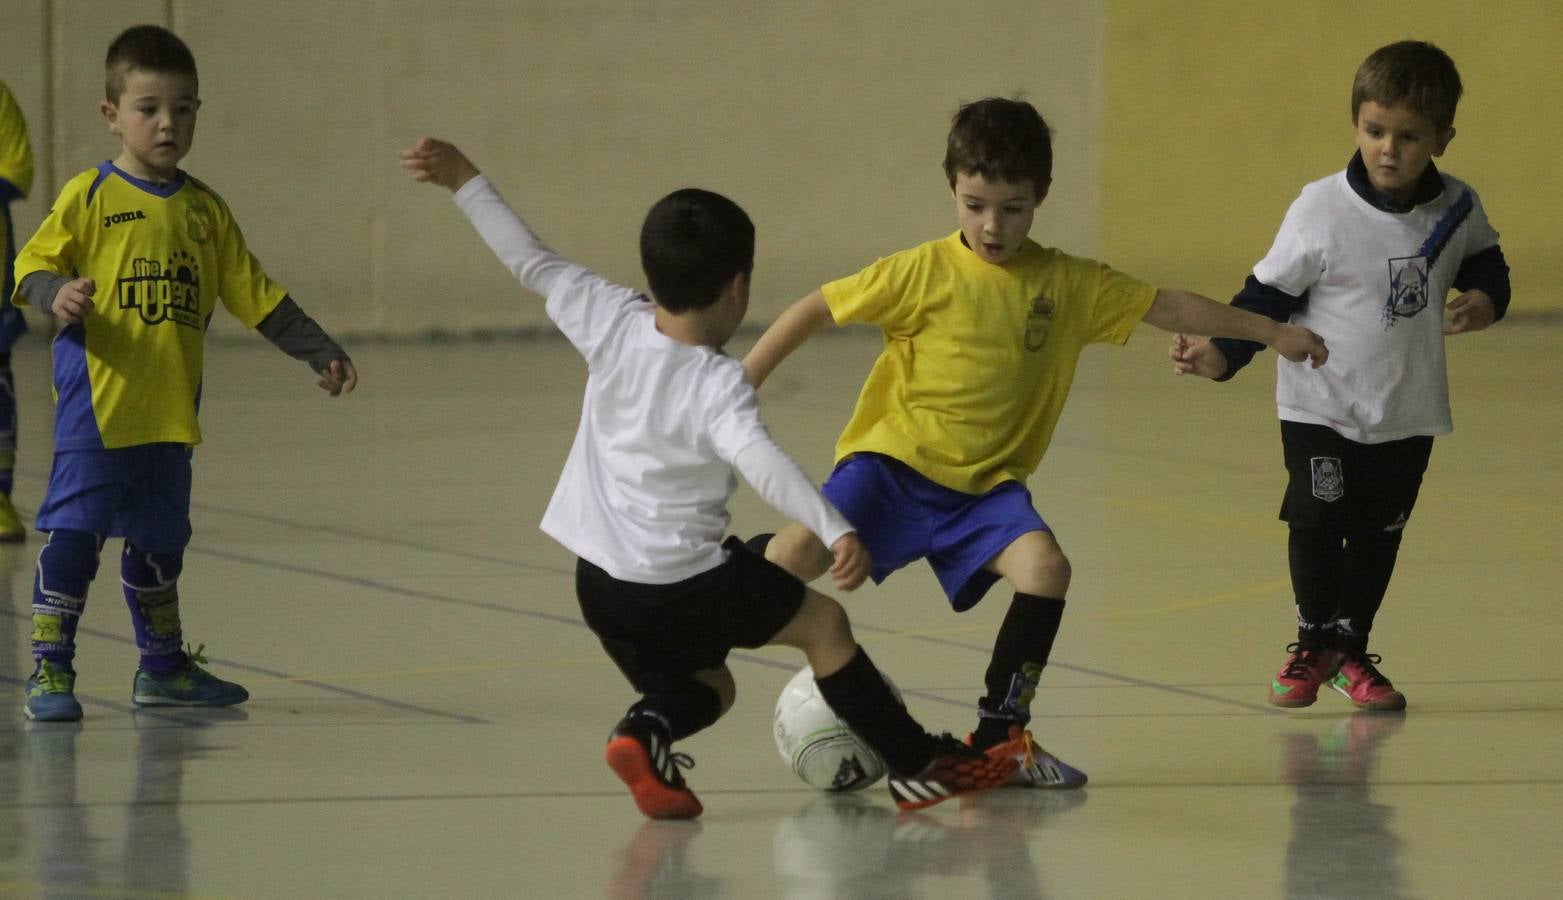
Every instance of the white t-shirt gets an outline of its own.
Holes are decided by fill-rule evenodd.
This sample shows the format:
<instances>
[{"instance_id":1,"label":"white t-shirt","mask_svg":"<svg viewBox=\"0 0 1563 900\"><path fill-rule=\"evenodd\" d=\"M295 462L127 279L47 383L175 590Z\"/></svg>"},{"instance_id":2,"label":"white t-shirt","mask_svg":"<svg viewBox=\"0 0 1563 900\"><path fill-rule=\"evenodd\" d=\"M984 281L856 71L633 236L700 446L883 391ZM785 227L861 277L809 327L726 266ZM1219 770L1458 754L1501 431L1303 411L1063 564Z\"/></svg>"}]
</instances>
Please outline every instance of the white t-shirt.
<instances>
[{"instance_id":1,"label":"white t-shirt","mask_svg":"<svg viewBox=\"0 0 1563 900\"><path fill-rule=\"evenodd\" d=\"M1289 209L1271 249L1253 270L1258 281L1294 296L1308 295L1305 307L1290 320L1321 335L1330 350L1328 362L1317 370L1278 357L1277 402L1280 419L1327 426L1359 443L1381 443L1418 435L1443 435L1453 430L1442 329L1444 303L1463 259L1498 243L1476 193L1456 178L1440 172L1445 190L1435 199L1402 214L1380 210L1355 193L1344 171L1307 185Z\"/></svg>"},{"instance_id":2,"label":"white t-shirt","mask_svg":"<svg viewBox=\"0 0 1563 900\"><path fill-rule=\"evenodd\" d=\"M740 362L711 347L686 345L658 331L652 303L643 295L564 260L542 245L481 175L461 187L454 198L489 245L527 287L545 296L547 313L586 360L589 373L576 437L540 527L569 550L621 580L660 585L680 581L720 565L727 556L721 546L729 521L727 502L736 488L735 467L769 504L812 530L828 547L853 528L820 494L802 470L774 444L759 416L758 400Z\"/></svg>"}]
</instances>

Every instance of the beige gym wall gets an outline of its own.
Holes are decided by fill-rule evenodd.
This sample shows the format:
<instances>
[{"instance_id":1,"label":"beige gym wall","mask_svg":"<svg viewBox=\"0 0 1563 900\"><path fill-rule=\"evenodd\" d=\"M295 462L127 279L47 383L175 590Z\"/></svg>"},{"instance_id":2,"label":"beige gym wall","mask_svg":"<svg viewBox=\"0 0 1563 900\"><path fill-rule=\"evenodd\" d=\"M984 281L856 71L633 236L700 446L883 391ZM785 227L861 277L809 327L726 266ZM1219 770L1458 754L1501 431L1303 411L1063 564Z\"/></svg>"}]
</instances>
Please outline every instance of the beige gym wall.
<instances>
[{"instance_id":1,"label":"beige gym wall","mask_svg":"<svg viewBox=\"0 0 1563 900\"><path fill-rule=\"evenodd\" d=\"M1477 5L1423 0L1364 3L1353 0L1316 0L1306 3L1258 3L1233 0L1108 0L1105 24L1100 252L1111 262L1157 283L1191 289L1228 299L1269 247L1285 211L1305 183L1342 169L1353 152L1350 91L1355 69L1372 50L1407 37L1429 40L1448 50L1459 68L1466 89L1456 119L1457 136L1437 165L1474 185L1497 229L1513 273L1515 313L1563 310L1563 263L1556 212L1563 185L1558 149L1563 143L1563 75L1557 60L1563 41L1563 5L1549 0L1509 0Z\"/></svg>"},{"instance_id":2,"label":"beige gym wall","mask_svg":"<svg viewBox=\"0 0 1563 900\"><path fill-rule=\"evenodd\" d=\"M547 324L538 304L498 266L441 190L411 182L397 166L396 153L422 133L447 137L462 145L554 248L629 283L640 284L636 238L645 209L665 192L691 184L729 193L756 219L759 243L752 319L764 322L824 280L854 271L879 256L954 229L953 209L940 166L948 120L961 100L1019 92L1036 102L1058 130L1056 187L1034 234L1082 253L1095 253L1101 9L1093 2L1009 0L985 5L980 19L967 4L918 0L757 2L578 0L571 2L371 2L367 0L175 0L169 3L0 0L0 76L12 84L38 135L43 163L34 196L18 210L18 231L31 230L63 180L117 151L96 113L106 43L124 26L144 21L169 24L190 43L200 68L203 109L188 169L223 193L266 267L335 333L399 335L513 329ZM233 330L219 315L213 328Z\"/></svg>"}]
</instances>

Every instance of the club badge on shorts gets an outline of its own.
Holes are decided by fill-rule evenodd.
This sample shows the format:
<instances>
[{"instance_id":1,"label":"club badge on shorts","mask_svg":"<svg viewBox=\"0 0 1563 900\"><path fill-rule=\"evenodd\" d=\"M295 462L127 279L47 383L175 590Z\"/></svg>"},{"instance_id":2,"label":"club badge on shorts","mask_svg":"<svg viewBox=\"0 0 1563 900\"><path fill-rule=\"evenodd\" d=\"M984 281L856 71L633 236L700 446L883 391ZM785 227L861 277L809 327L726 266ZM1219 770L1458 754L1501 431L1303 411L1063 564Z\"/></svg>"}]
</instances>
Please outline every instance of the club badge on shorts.
<instances>
[{"instance_id":1,"label":"club badge on shorts","mask_svg":"<svg viewBox=\"0 0 1563 900\"><path fill-rule=\"evenodd\" d=\"M1311 492L1314 497L1325 502L1333 502L1344 496L1344 478L1340 459L1333 457L1312 457L1310 461L1311 467Z\"/></svg>"}]
</instances>

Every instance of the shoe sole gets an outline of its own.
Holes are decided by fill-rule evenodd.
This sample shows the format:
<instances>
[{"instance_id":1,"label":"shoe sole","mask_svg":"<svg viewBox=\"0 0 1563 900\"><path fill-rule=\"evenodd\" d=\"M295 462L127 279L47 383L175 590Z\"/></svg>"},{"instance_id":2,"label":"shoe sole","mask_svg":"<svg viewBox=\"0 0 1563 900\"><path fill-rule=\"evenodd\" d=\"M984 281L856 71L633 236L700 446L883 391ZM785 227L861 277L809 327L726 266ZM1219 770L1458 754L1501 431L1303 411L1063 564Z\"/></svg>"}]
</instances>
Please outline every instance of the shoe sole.
<instances>
[{"instance_id":1,"label":"shoe sole","mask_svg":"<svg viewBox=\"0 0 1563 900\"><path fill-rule=\"evenodd\" d=\"M248 696L232 700L222 701L197 701L181 700L158 696L140 695L132 695L132 705L139 707L191 707L222 708L238 705L248 700Z\"/></svg>"},{"instance_id":2,"label":"shoe sole","mask_svg":"<svg viewBox=\"0 0 1563 900\"><path fill-rule=\"evenodd\" d=\"M1406 709L1406 698L1398 693L1395 697L1384 700L1363 702L1356 701L1344 690L1332 684L1331 687L1354 705L1357 709L1369 711L1401 711Z\"/></svg>"},{"instance_id":3,"label":"shoe sole","mask_svg":"<svg viewBox=\"0 0 1563 900\"><path fill-rule=\"evenodd\" d=\"M969 776L974 782L970 787L956 787L927 780L913 779L890 779L890 791L898 808L904 811L918 811L956 797L969 795L999 788L1006 786L1015 773L1009 766L1000 766L997 771L989 771L984 774L973 773Z\"/></svg>"},{"instance_id":4,"label":"shoe sole","mask_svg":"<svg viewBox=\"0 0 1563 900\"><path fill-rule=\"evenodd\" d=\"M618 737L608 742L604 752L607 765L628 787L637 806L644 815L653 819L684 819L698 817L704 811L700 802L688 788L681 791L669 788L653 770L650 759L642 745L631 737Z\"/></svg>"},{"instance_id":5,"label":"shoe sole","mask_svg":"<svg viewBox=\"0 0 1563 900\"><path fill-rule=\"evenodd\" d=\"M40 716L36 714L29 708L24 705L24 713L29 721L44 722L70 722L81 721L83 717L82 711L78 709L73 714Z\"/></svg>"},{"instance_id":6,"label":"shoe sole","mask_svg":"<svg viewBox=\"0 0 1563 900\"><path fill-rule=\"evenodd\" d=\"M1316 697L1296 700L1277 698L1273 692L1267 695L1270 705L1282 708L1303 708L1313 705L1316 701Z\"/></svg>"}]
</instances>

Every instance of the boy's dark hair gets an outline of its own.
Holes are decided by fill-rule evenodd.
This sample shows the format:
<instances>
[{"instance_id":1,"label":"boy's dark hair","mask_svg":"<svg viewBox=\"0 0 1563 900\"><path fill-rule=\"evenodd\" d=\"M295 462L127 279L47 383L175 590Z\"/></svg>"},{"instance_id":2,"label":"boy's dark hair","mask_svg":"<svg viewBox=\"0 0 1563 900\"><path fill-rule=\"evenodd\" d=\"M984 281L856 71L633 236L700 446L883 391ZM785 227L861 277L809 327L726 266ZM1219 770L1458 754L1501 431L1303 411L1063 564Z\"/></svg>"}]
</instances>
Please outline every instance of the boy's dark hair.
<instances>
[{"instance_id":1,"label":"boy's dark hair","mask_svg":"<svg viewBox=\"0 0 1563 900\"><path fill-rule=\"evenodd\" d=\"M127 74L133 70L188 76L197 80L197 72L194 57L187 45L171 31L156 25L138 25L125 30L110 44L105 61L106 80L105 93L107 101L117 104L124 89Z\"/></svg>"},{"instance_id":2,"label":"boy's dark hair","mask_svg":"<svg viewBox=\"0 0 1563 900\"><path fill-rule=\"evenodd\" d=\"M1045 196L1050 186L1053 157L1050 129L1041 114L1027 101L990 97L963 105L952 119L943 166L952 189L959 173L978 175L990 181L1000 180L1016 184L1028 180L1033 184L1038 202Z\"/></svg>"},{"instance_id":3,"label":"boy's dark hair","mask_svg":"<svg viewBox=\"0 0 1563 900\"><path fill-rule=\"evenodd\" d=\"M654 204L645 218L640 237L641 263L656 303L672 313L704 308L714 303L733 276L752 273L755 236L753 223L741 207L723 195L695 188L686 188L671 193Z\"/></svg>"},{"instance_id":4,"label":"boy's dark hair","mask_svg":"<svg viewBox=\"0 0 1563 900\"><path fill-rule=\"evenodd\" d=\"M1352 118L1355 123L1363 102L1373 102L1383 106L1402 105L1429 119L1441 130L1452 128L1457 104L1463 90L1455 64L1445 52L1431 43L1408 40L1390 44L1375 51L1361 64L1355 76L1352 93Z\"/></svg>"}]
</instances>

